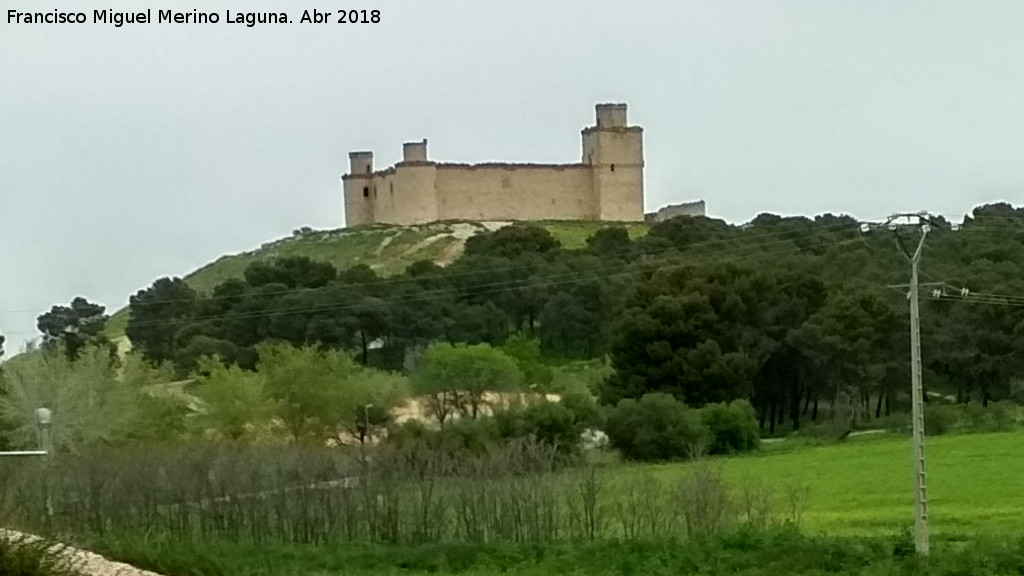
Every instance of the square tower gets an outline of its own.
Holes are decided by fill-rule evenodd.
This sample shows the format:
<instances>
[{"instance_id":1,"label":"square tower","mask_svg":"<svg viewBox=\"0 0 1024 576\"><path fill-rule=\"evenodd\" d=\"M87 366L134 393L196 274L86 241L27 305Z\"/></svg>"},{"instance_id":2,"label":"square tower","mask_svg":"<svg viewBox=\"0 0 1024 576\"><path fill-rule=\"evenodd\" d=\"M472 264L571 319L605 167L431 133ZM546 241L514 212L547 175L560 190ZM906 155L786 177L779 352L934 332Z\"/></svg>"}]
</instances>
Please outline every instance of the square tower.
<instances>
[{"instance_id":1,"label":"square tower","mask_svg":"<svg viewBox=\"0 0 1024 576\"><path fill-rule=\"evenodd\" d=\"M592 174L592 203L593 217L599 220L622 221L644 221L643 200L644 196L643 185L644 158L643 153L643 129L638 126L629 126L627 120L627 105L619 103L596 104L596 125L582 130L582 162L590 167Z\"/></svg>"}]
</instances>

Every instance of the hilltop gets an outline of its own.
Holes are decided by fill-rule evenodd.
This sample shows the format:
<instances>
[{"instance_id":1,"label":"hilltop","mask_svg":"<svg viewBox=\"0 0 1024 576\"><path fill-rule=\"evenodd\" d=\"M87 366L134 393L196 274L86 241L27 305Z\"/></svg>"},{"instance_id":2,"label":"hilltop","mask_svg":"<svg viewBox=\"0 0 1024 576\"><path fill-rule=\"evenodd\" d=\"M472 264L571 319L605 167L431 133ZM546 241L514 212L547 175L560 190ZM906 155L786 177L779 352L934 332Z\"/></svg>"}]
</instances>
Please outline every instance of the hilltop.
<instances>
[{"instance_id":1,"label":"hilltop","mask_svg":"<svg viewBox=\"0 0 1024 576\"><path fill-rule=\"evenodd\" d=\"M321 231L304 228L294 231L292 235L265 243L253 250L222 257L196 270L182 275L169 270L167 276L182 276L196 292L209 294L219 283L232 278L241 278L246 267L253 263L281 257L303 256L330 263L340 270L365 263L383 277L400 273L412 263L421 260L429 260L443 266L451 263L459 257L468 238L478 233L495 230L515 223L506 221L495 222L448 221L419 225L401 226L380 224ZM599 229L614 225L624 225L633 239L645 235L649 227L644 223L620 223L601 221L544 221L532 223L546 229L567 249L583 247L587 238ZM128 315L126 308L114 313L108 322L107 333L112 339L124 335Z\"/></svg>"}]
</instances>

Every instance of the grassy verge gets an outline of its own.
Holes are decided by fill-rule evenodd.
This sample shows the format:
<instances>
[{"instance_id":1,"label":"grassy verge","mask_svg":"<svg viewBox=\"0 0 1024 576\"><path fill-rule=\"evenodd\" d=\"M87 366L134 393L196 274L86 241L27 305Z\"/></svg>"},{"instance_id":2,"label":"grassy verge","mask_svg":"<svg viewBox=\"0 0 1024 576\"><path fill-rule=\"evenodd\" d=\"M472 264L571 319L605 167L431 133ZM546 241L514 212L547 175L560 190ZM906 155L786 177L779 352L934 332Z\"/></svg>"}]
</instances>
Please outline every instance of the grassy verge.
<instances>
[{"instance_id":1,"label":"grassy verge","mask_svg":"<svg viewBox=\"0 0 1024 576\"><path fill-rule=\"evenodd\" d=\"M867 537L806 537L791 529L737 532L711 539L680 542L624 542L484 545L464 544L438 544L419 546L321 545L292 545L258 546L225 541L181 542L152 542L140 538L96 543L103 552L168 576L339 576L344 575L365 576L437 574L547 576L567 574L592 576L623 575L727 574L753 576L804 575L975 575L1016 574L1024 567L1024 548L1021 541L978 540L968 547L954 543L936 543L929 561L914 557L909 536Z\"/></svg>"},{"instance_id":2,"label":"grassy verge","mask_svg":"<svg viewBox=\"0 0 1024 576\"><path fill-rule=\"evenodd\" d=\"M77 535L79 544L167 574L470 574L726 574L1000 574L1024 569L1019 535L1024 527L1024 495L1018 489L1024 466L1016 456L1024 432L960 435L928 439L930 520L935 556L927 567L905 557L911 540L901 535L912 519L912 480L909 438L865 436L845 443L693 463L555 468L546 451L495 453L474 459L409 452L374 451L372 481L315 489L313 483L360 473L341 451L318 447L181 446L173 450L152 448L59 459L48 478L57 512L49 524L55 533ZM38 475L25 474L23 483L11 477L10 516L28 524L44 517ZM257 498L226 498L242 494L265 494Z\"/></svg>"}]
</instances>

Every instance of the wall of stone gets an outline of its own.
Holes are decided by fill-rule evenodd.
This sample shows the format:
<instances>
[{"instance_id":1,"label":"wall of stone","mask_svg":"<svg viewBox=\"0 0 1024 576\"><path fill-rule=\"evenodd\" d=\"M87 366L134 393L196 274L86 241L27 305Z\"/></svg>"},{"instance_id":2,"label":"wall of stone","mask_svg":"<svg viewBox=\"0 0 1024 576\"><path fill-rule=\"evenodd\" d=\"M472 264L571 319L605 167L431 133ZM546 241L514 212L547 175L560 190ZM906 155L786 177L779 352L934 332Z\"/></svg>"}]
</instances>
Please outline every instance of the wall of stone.
<instances>
[{"instance_id":1,"label":"wall of stone","mask_svg":"<svg viewBox=\"0 0 1024 576\"><path fill-rule=\"evenodd\" d=\"M376 222L410 224L419 224L439 220L436 187L436 164L431 162L400 163L393 171L388 171L376 179L378 182L374 208Z\"/></svg>"},{"instance_id":2,"label":"wall of stone","mask_svg":"<svg viewBox=\"0 0 1024 576\"><path fill-rule=\"evenodd\" d=\"M439 219L496 220L583 219L595 218L591 208L591 173L589 165L517 165L513 164L479 165L438 164L436 181Z\"/></svg>"},{"instance_id":3,"label":"wall of stone","mask_svg":"<svg viewBox=\"0 0 1024 576\"><path fill-rule=\"evenodd\" d=\"M645 220L658 222L668 220L680 216L706 216L706 205L704 200L698 201L670 205L660 208L657 212L645 215Z\"/></svg>"}]
</instances>

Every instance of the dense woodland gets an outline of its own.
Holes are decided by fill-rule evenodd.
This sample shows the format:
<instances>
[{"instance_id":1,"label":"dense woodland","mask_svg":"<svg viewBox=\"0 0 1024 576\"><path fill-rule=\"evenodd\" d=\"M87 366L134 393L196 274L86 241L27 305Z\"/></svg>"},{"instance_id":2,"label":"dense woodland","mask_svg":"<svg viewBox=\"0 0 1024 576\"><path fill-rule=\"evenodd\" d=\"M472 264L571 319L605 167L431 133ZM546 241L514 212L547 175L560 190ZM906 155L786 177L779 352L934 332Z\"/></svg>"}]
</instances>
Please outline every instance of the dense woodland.
<instances>
[{"instance_id":1,"label":"dense woodland","mask_svg":"<svg viewBox=\"0 0 1024 576\"><path fill-rule=\"evenodd\" d=\"M907 244L916 244L915 229L866 228L849 217L782 218L765 214L740 227L712 219L684 217L653 225L648 235L632 242L623 229L612 227L598 231L582 250L563 250L543 228L521 225L470 238L463 257L447 269L422 261L397 278L379 278L365 265L339 272L329 265L298 259L252 265L243 279L226 281L208 295L195 294L181 279L161 279L132 298L128 335L151 361L173 361L183 374L191 371L200 357L215 353L246 368L255 365L254 346L266 340L353 350L362 363L402 370L426 344L436 341L501 344L517 332L536 338L549 361L609 356L615 374L597 392L606 403L651 392L667 392L693 406L742 398L750 399L767 425L785 420L795 427L841 395L856 397L877 415L905 405L909 379L909 324L906 288L894 287L909 281L909 263L897 246L898 232ZM1024 355L1024 210L999 204L979 207L957 227L940 222L929 232L921 266L923 343L928 389L983 403L1012 397Z\"/></svg>"},{"instance_id":2,"label":"dense woodland","mask_svg":"<svg viewBox=\"0 0 1024 576\"><path fill-rule=\"evenodd\" d=\"M781 217L764 214L741 226L706 218L683 217L652 225L647 235L632 241L624 229L612 226L596 232L581 250L564 250L545 229L524 223L469 238L462 257L446 269L423 260L398 277L381 278L365 265L343 270L301 257L252 264L242 278L225 281L210 294L198 294L182 279L161 278L131 298L127 335L146 360L172 367L179 378L194 374L208 355L244 371L258 367L261 349L273 344L349 351L360 365L391 371L413 371L429 345L440 342L505 346L512 337L537 343L543 364L556 365L575 360L608 359L611 374L591 390L606 405L652 393L666 393L693 407L741 399L750 400L765 433L838 414L851 419L877 417L907 409L909 390L909 325L907 287L910 265L900 246L916 247L920 228L867 225L845 216ZM977 208L960 223L934 221L927 236L921 266L921 325L926 389L964 403L987 403L1024 397L1024 209L995 203ZM68 307L57 306L39 318L45 345L57 345L72 359L86 342L102 340L103 309L78 298Z\"/></svg>"}]
</instances>

